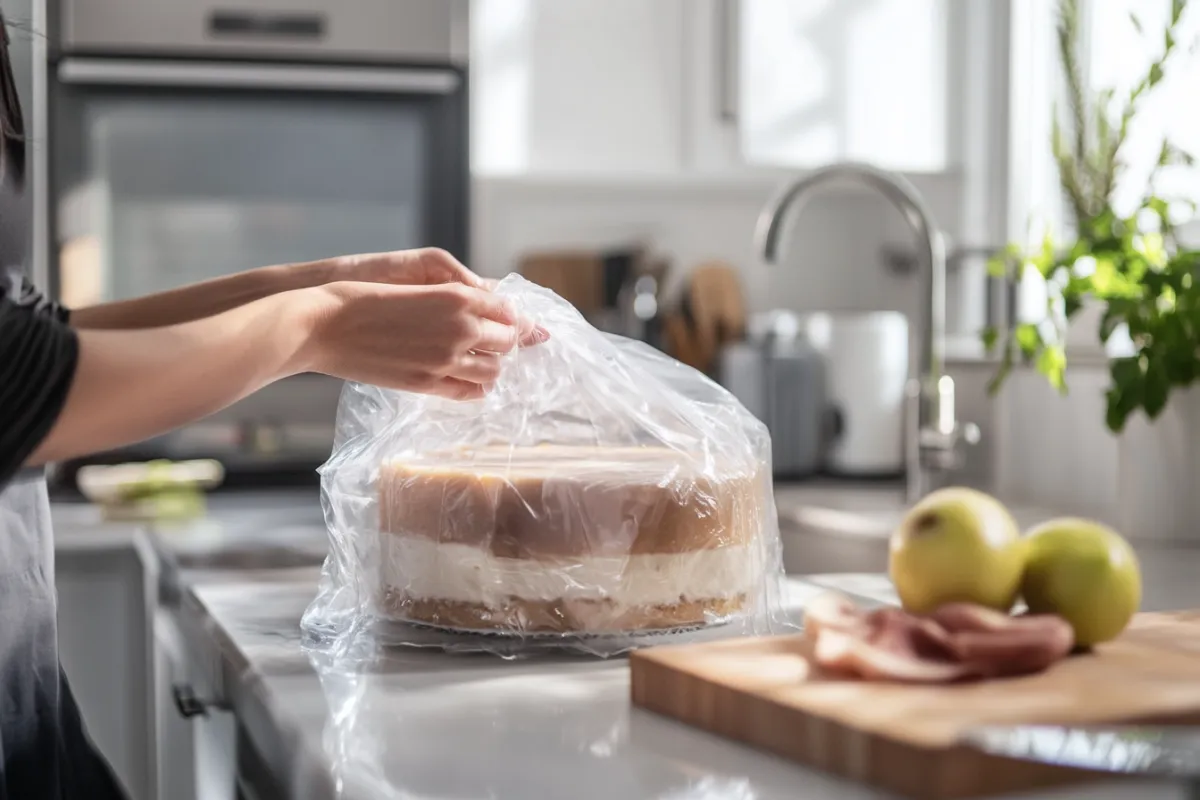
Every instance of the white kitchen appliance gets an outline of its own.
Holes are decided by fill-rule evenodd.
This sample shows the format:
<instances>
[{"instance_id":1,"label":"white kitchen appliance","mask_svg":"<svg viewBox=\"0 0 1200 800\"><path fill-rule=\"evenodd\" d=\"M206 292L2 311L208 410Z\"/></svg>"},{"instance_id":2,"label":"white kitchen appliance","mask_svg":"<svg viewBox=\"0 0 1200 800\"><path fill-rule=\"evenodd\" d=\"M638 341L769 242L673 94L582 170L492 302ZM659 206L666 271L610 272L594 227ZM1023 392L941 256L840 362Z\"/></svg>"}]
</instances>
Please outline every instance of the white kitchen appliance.
<instances>
[{"instance_id":1,"label":"white kitchen appliance","mask_svg":"<svg viewBox=\"0 0 1200 800\"><path fill-rule=\"evenodd\" d=\"M848 477L897 477L904 473L903 437L906 402L905 391L909 362L909 333L907 319L902 313L893 311L835 313L821 312L800 315L804 337L823 355L826 366L828 402L834 407L835 429L825 457L825 472Z\"/></svg>"}]
</instances>

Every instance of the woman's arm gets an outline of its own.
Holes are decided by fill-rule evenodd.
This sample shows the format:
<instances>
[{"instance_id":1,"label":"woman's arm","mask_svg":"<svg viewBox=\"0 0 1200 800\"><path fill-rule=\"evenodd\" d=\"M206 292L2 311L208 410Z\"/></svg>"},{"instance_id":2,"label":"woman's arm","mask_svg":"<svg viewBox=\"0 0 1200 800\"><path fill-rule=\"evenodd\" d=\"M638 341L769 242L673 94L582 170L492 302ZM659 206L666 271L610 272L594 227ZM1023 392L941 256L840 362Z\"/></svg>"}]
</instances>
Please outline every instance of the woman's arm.
<instances>
[{"instance_id":1,"label":"woman's arm","mask_svg":"<svg viewBox=\"0 0 1200 800\"><path fill-rule=\"evenodd\" d=\"M71 312L70 321L77 328L95 330L128 330L160 327L189 322L224 312L278 293L319 286L336 281L349 281L411 285L458 283L485 289L487 284L445 251L436 247L411 250L349 256L296 264L264 267L214 279L149 296L76 309Z\"/></svg>"},{"instance_id":2,"label":"woman's arm","mask_svg":"<svg viewBox=\"0 0 1200 800\"><path fill-rule=\"evenodd\" d=\"M516 317L503 299L486 290L460 285L411 286L359 283L333 283L326 286L277 294L210 317L154 330L78 331L78 360L64 405L51 429L24 463L35 466L130 444L166 432L220 410L273 381L296 372L313 371L387 387L463 399L481 397L500 372L500 355L519 345L545 341L545 332Z\"/></svg>"},{"instance_id":3,"label":"woman's arm","mask_svg":"<svg viewBox=\"0 0 1200 800\"><path fill-rule=\"evenodd\" d=\"M304 312L311 304L282 293L206 318L169 327L147 330L79 330L79 355L72 384L55 425L33 453L27 464L35 466L139 442L215 412L296 369L299 354L308 334Z\"/></svg>"},{"instance_id":4,"label":"woman's arm","mask_svg":"<svg viewBox=\"0 0 1200 800\"><path fill-rule=\"evenodd\" d=\"M88 330L137 330L175 325L209 317L282 292L322 285L330 280L334 272L334 260L292 265L263 267L147 296L74 309L70 313L70 321L75 328Z\"/></svg>"}]
</instances>

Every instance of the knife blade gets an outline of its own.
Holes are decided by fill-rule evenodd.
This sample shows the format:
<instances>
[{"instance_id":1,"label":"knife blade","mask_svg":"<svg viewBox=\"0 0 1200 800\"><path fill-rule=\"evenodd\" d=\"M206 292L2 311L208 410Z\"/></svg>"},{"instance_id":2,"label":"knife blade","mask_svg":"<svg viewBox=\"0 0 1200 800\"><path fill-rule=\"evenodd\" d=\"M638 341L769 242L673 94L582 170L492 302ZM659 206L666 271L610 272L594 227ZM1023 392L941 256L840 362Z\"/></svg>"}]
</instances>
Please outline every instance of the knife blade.
<instances>
[{"instance_id":1,"label":"knife blade","mask_svg":"<svg viewBox=\"0 0 1200 800\"><path fill-rule=\"evenodd\" d=\"M1066 767L1127 775L1183 779L1200 784L1200 726L1101 726L991 725L972 728L961 737L960 743L993 755Z\"/></svg>"}]
</instances>

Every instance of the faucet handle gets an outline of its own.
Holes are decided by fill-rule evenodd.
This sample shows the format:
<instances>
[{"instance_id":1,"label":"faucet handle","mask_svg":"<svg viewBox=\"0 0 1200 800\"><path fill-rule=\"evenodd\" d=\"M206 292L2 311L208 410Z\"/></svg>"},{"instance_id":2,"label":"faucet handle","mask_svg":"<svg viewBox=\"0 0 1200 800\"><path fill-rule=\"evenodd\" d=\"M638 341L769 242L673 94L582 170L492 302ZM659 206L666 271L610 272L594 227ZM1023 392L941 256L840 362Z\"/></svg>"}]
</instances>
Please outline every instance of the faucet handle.
<instances>
[{"instance_id":1,"label":"faucet handle","mask_svg":"<svg viewBox=\"0 0 1200 800\"><path fill-rule=\"evenodd\" d=\"M932 427L925 427L920 431L919 440L922 464L929 468L944 472L956 471L962 467L965 459L965 450L963 445L975 445L980 441L981 435L979 427L971 422L960 423L956 422L950 431L945 431Z\"/></svg>"},{"instance_id":2,"label":"faucet handle","mask_svg":"<svg viewBox=\"0 0 1200 800\"><path fill-rule=\"evenodd\" d=\"M932 423L922 427L917 433L922 465L942 471L952 471L961 468L964 454L962 445L976 445L982 436L977 424L956 420L954 381L949 375L942 375L937 382L931 410Z\"/></svg>"}]
</instances>

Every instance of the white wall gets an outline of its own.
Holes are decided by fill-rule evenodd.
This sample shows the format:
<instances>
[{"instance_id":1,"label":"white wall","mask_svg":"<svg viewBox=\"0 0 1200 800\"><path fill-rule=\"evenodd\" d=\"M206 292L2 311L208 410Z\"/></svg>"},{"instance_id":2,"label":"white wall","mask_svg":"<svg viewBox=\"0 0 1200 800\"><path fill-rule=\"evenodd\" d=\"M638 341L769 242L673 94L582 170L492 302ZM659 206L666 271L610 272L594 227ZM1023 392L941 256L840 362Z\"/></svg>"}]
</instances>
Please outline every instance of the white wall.
<instances>
[{"instance_id":1,"label":"white wall","mask_svg":"<svg viewBox=\"0 0 1200 800\"><path fill-rule=\"evenodd\" d=\"M717 104L723 68L715 0L476 0L472 29L474 218L473 268L492 276L513 270L522 254L535 248L608 246L632 240L648 243L673 261L675 280L704 260L723 259L740 269L752 311L778 307L844 310L888 308L915 314L920 298L916 279L885 271L884 244L916 249L899 216L878 198L829 193L811 202L792 232L785 265L769 269L760 264L751 244L756 217L771 195L791 176L778 159L785 150L798 169L825 153L806 134L833 126L845 140L832 156L863 159L907 170L936 170L910 178L928 199L940 227L955 241L977 246L997 243L1003 202L993 194L998 159L993 131L1002 130L1005 92L997 85L987 41L1005 19L1007 0L973 4L923 0L915 20L899 12L907 0L843 3L754 0L761 16L787 29L775 43L746 41L754 25L742 33L739 122L721 118ZM933 54L908 54L906 69L892 70L886 53L855 53L871 26L895 29L898 19L939 42ZM982 267L974 263L972 281L949 280L948 327L975 335L983 319ZM857 80L881 82L891 68L890 102L864 117L835 96ZM790 146L753 165L762 121L770 117L791 132ZM882 135L891 120L896 131L926 132L926 148L893 153L898 136ZM804 64L782 58L793 47L812 50ZM765 69L783 76L766 86L750 80ZM806 105L807 87L825 96L815 109ZM964 308L971 308L970 320L958 324Z\"/></svg>"},{"instance_id":2,"label":"white wall","mask_svg":"<svg viewBox=\"0 0 1200 800\"><path fill-rule=\"evenodd\" d=\"M690 180L630 182L610 185L568 181L481 178L474 181L473 268L493 277L514 270L522 254L532 249L567 247L605 247L626 242L647 242L672 260L675 282L696 265L710 259L723 259L740 269L749 306L754 310L774 308L857 310L886 308L916 313L921 295L915 277L893 275L883 267L882 250L885 244L913 246L900 215L876 196L833 192L820 198L794 217L787 257L778 267L764 266L754 250L752 239L757 216L777 186L771 182ZM955 181L946 177L918 181L938 220L954 234L959 193Z\"/></svg>"}]
</instances>

